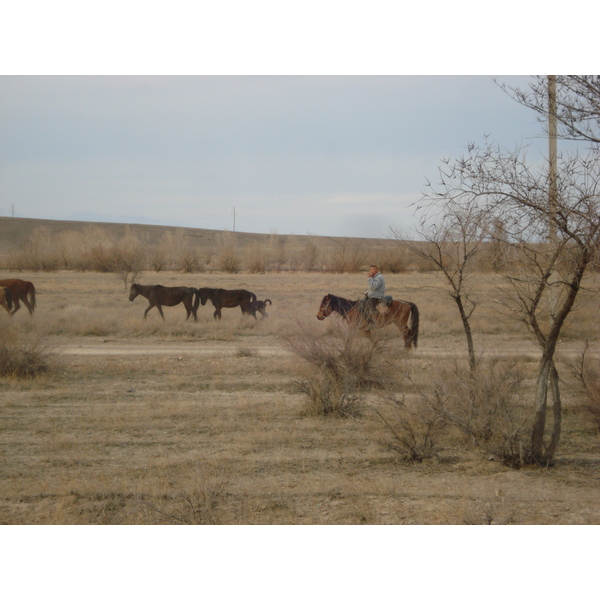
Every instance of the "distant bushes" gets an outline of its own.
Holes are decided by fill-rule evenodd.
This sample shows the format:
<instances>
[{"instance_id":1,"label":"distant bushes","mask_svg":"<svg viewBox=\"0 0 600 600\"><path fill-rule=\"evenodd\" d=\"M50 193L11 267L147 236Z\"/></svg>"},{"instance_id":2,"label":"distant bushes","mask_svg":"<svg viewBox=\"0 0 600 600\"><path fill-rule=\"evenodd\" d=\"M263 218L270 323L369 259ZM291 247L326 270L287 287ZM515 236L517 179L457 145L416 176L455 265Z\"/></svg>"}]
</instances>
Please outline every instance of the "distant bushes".
<instances>
[{"instance_id":1,"label":"distant bushes","mask_svg":"<svg viewBox=\"0 0 600 600\"><path fill-rule=\"evenodd\" d=\"M101 225L89 225L80 230L51 231L47 226L37 227L19 250L7 262L6 269L14 271L44 271L67 270L116 273L126 282L141 271L180 271L190 273L211 271L260 273L290 271L344 273L362 272L372 263L378 264L384 273L399 273L411 271L432 271L432 266L398 242L344 238L320 238L316 236L283 236L268 234L245 241L232 232L219 233L212 247L195 247L193 238L182 229L167 229L160 239L150 240L148 235L125 226L120 235ZM483 254L476 269L486 271L496 266L497 256L491 251Z\"/></svg>"}]
</instances>

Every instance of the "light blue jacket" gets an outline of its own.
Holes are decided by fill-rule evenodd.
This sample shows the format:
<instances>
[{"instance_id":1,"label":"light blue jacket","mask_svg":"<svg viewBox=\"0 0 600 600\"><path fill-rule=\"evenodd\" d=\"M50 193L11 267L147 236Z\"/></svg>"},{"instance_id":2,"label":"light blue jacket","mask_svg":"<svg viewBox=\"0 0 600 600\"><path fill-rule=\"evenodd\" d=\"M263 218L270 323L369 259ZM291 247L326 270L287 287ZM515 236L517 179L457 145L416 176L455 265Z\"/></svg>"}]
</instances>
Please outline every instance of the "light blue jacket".
<instances>
[{"instance_id":1,"label":"light blue jacket","mask_svg":"<svg viewBox=\"0 0 600 600\"><path fill-rule=\"evenodd\" d=\"M367 292L367 297L372 298L384 298L386 290L385 281L381 273L379 272L372 277L369 277L368 280L369 289Z\"/></svg>"}]
</instances>

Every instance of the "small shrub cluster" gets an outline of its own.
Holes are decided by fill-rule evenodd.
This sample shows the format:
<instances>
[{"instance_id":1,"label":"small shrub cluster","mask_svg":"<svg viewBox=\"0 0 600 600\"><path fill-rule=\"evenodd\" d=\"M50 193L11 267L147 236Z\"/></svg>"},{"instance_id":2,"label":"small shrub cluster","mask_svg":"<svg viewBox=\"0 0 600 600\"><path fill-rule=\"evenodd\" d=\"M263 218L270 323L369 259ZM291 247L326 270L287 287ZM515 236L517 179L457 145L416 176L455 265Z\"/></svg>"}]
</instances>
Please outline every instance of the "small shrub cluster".
<instances>
[{"instance_id":1,"label":"small shrub cluster","mask_svg":"<svg viewBox=\"0 0 600 600\"><path fill-rule=\"evenodd\" d=\"M590 361L587 354L589 347L588 343L586 342L585 348L576 364L572 365L572 370L578 383L579 392L583 395L583 405L588 415L600 434L600 369L596 363Z\"/></svg>"},{"instance_id":2,"label":"small shrub cluster","mask_svg":"<svg viewBox=\"0 0 600 600\"><path fill-rule=\"evenodd\" d=\"M415 401L408 401L403 394L398 398L388 395L382 406L374 409L376 413L390 434L392 439L386 445L403 458L415 462L419 462L437 455L442 448L442 435L448 424L441 411L437 407Z\"/></svg>"},{"instance_id":3,"label":"small shrub cluster","mask_svg":"<svg viewBox=\"0 0 600 600\"><path fill-rule=\"evenodd\" d=\"M287 348L300 358L308 368L306 378L295 382L297 389L308 397L308 401L306 413L315 416L327 416L331 415L340 417L355 416L361 413L364 405L365 392L383 387L389 376L383 356L383 344L381 340L373 344L362 336L361 332L343 326L333 335L329 333L316 333L298 323L295 328L290 329L282 338Z\"/></svg>"},{"instance_id":4,"label":"small shrub cluster","mask_svg":"<svg viewBox=\"0 0 600 600\"><path fill-rule=\"evenodd\" d=\"M443 447L443 439L457 433L487 456L491 455L510 466L518 467L524 465L529 449L529 436L533 416L520 397L523 378L520 368L514 364L491 359L479 362L474 370L455 362L440 368L425 382L419 383L407 377L404 384L412 393L410 402L406 400L403 391L400 399L395 395L388 395L376 412L393 438L387 445L405 458L416 461L434 457Z\"/></svg>"},{"instance_id":5,"label":"small shrub cluster","mask_svg":"<svg viewBox=\"0 0 600 600\"><path fill-rule=\"evenodd\" d=\"M51 363L52 357L51 353L43 339L33 334L21 331L8 324L1 324L0 329L0 376L21 378L34 377L48 371Z\"/></svg>"}]
</instances>

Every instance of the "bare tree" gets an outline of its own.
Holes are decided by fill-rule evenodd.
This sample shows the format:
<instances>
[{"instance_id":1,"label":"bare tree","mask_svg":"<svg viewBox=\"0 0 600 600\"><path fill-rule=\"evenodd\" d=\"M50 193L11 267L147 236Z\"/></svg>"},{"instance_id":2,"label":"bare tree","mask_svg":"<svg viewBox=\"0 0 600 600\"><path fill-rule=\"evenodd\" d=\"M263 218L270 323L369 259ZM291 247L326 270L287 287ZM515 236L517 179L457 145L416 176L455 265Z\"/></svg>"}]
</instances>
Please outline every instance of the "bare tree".
<instances>
[{"instance_id":1,"label":"bare tree","mask_svg":"<svg viewBox=\"0 0 600 600\"><path fill-rule=\"evenodd\" d=\"M465 334L470 367L473 372L476 366L476 356L470 319L476 307L476 303L469 280L469 268L482 248L482 243L487 235L485 229L481 227L481 215L478 207L474 204L463 206L456 204L443 204L443 214L437 214L438 204L438 196L433 192L431 197L426 197L419 208L423 213L417 233L423 242L413 242L406 240L399 232L393 231L393 236L416 255L434 264L437 269L442 272L448 285L450 296L457 306Z\"/></svg>"},{"instance_id":2,"label":"bare tree","mask_svg":"<svg viewBox=\"0 0 600 600\"><path fill-rule=\"evenodd\" d=\"M510 303L512 311L531 331L541 350L535 402L536 413L527 461L545 465L552 460L559 443L561 426L561 405L559 377L554 361L556 347L562 328L574 305L588 267L595 258L600 239L600 163L593 154L586 158L578 156L559 160L556 206L551 209L548 202L549 174L546 164L536 168L527 162L525 151L506 152L489 142L482 147L471 146L466 155L440 169L440 183L437 190L425 196L425 200L442 207L444 214L471 214L479 216L481 235L496 236L498 243L511 245L513 258L508 277L515 292ZM547 425L547 409L549 396L553 405L552 425ZM555 242L548 241L549 228L555 232ZM495 227L488 227L488 223L496 223ZM500 232L497 223L502 223Z\"/></svg>"}]
</instances>

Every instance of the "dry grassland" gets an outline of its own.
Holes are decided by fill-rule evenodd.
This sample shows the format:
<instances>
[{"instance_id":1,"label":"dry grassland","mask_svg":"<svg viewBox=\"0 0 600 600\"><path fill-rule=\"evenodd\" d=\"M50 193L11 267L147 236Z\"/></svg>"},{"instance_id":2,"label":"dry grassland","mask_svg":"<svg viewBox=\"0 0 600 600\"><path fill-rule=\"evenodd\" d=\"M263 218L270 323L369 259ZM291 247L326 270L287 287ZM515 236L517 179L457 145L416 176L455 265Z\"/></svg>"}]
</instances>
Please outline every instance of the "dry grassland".
<instances>
[{"instance_id":1,"label":"dry grassland","mask_svg":"<svg viewBox=\"0 0 600 600\"><path fill-rule=\"evenodd\" d=\"M0 523L16 524L600 524L600 438L572 389L566 386L562 444L555 467L511 469L457 438L448 437L436 457L412 464L389 448L390 433L372 409L383 401L376 389L365 394L363 411L352 419L307 416L306 401L295 382L308 375L308 366L282 342L286 334L340 336L340 320L334 316L320 322L315 318L322 296L329 292L356 299L365 288L365 276L315 273L221 274L142 273L139 282L249 289L273 302L266 320L243 318L238 309L224 309L222 323L213 322L211 306L199 307L199 322L186 321L183 306L165 308L166 323L154 309L142 320L147 303L141 296L129 303L127 290L115 275L67 272L3 274L33 281L37 289L37 311L31 319L24 307L10 320L2 310L0 328L36 341L49 352L50 370L32 379L0 378ZM456 358L464 359L465 345L457 316L437 274L386 275L390 294L417 303L421 313L420 348L407 356L397 335L390 331L384 338L384 361L401 383L406 375L425 383ZM493 310L497 279L482 275L481 306L474 319L477 349L519 362L527 385L532 385L537 365L537 350L520 328ZM560 374L569 381L567 361L581 351L586 337L598 353L598 302L592 297L572 319L561 346Z\"/></svg>"}]
</instances>

